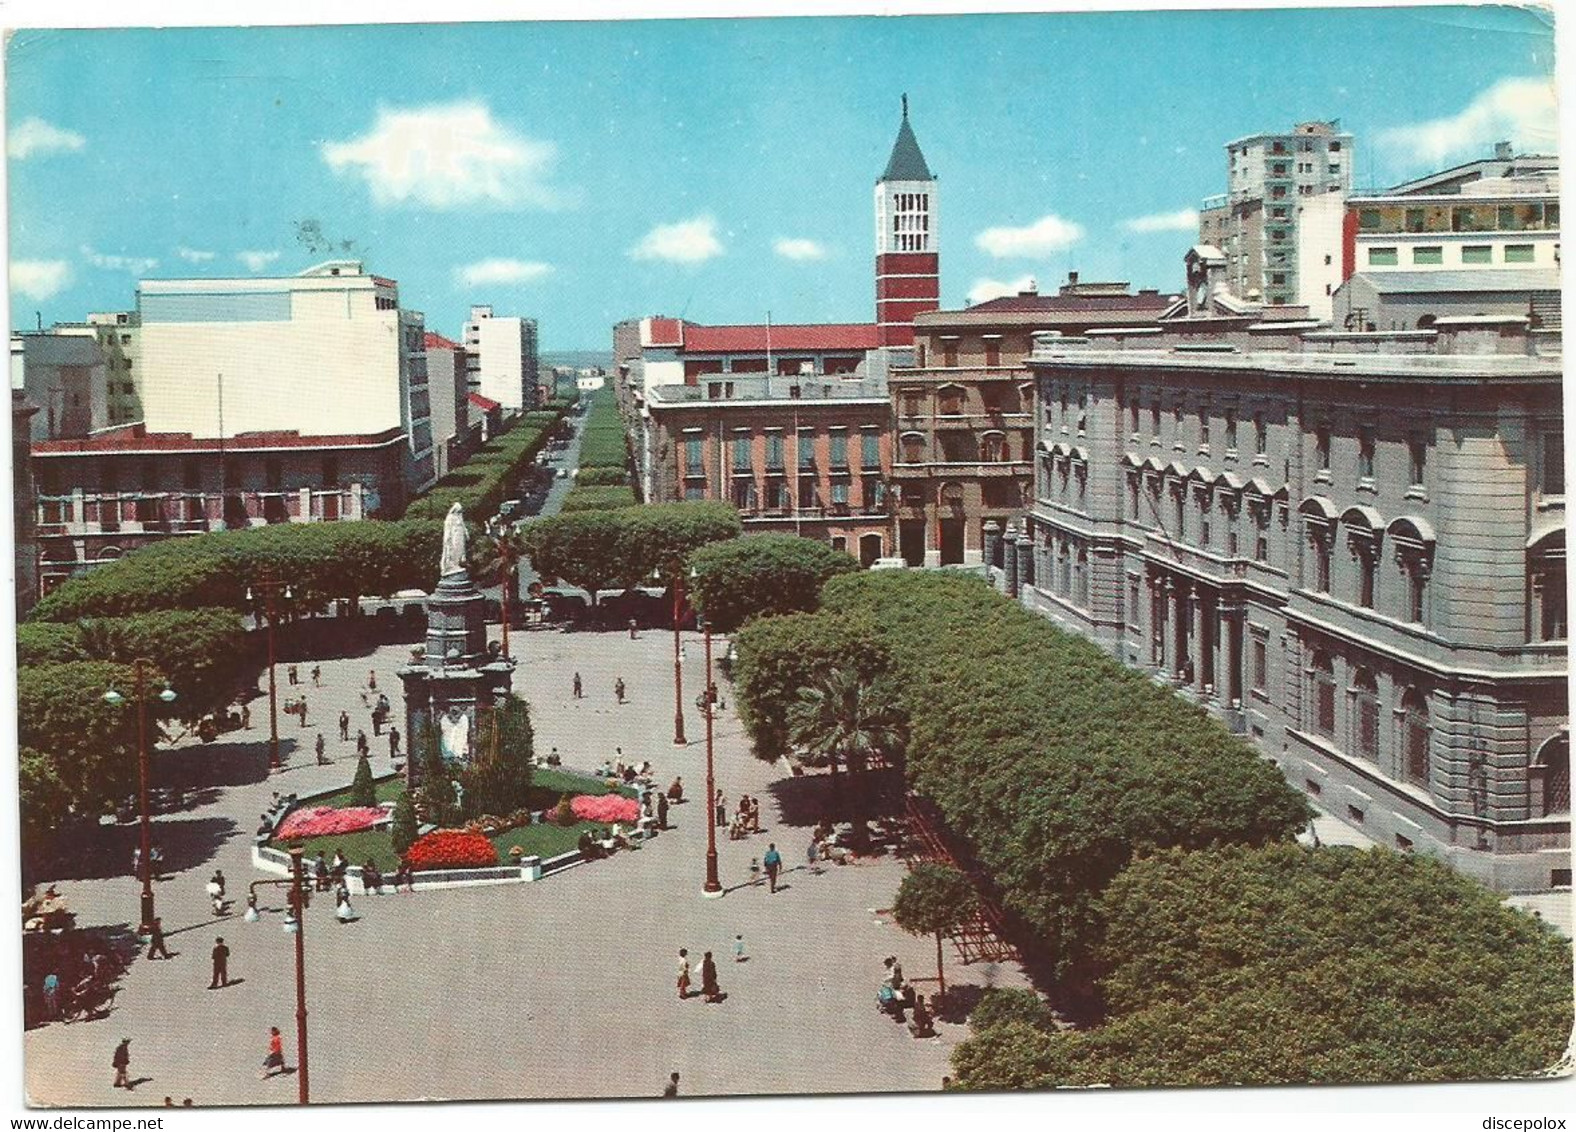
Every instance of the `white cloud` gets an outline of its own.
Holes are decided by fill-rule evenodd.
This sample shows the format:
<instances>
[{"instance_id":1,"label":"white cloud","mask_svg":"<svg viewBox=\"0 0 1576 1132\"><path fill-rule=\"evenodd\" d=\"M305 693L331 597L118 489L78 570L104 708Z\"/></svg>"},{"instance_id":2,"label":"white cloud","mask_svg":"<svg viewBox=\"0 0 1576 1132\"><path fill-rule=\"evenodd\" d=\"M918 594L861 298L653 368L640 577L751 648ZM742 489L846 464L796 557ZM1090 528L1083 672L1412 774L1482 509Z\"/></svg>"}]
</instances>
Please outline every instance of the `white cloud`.
<instances>
[{"instance_id":1,"label":"white cloud","mask_svg":"<svg viewBox=\"0 0 1576 1132\"><path fill-rule=\"evenodd\" d=\"M123 271L137 276L152 270L159 265L158 259L149 257L135 257L100 253L87 245L83 245L80 250L85 260L93 266L102 270Z\"/></svg>"},{"instance_id":2,"label":"white cloud","mask_svg":"<svg viewBox=\"0 0 1576 1132\"><path fill-rule=\"evenodd\" d=\"M1084 230L1081 225L1054 215L1047 215L1029 225L1022 227L1000 227L988 228L977 235L975 243L979 248L996 258L1045 256L1066 249L1083 238Z\"/></svg>"},{"instance_id":3,"label":"white cloud","mask_svg":"<svg viewBox=\"0 0 1576 1132\"><path fill-rule=\"evenodd\" d=\"M20 161L35 155L46 155L62 152L75 152L84 148L87 140L80 134L57 127L37 117L30 117L17 124L10 133L7 146L8 156Z\"/></svg>"},{"instance_id":4,"label":"white cloud","mask_svg":"<svg viewBox=\"0 0 1576 1132\"><path fill-rule=\"evenodd\" d=\"M474 287L489 284L513 284L530 282L543 278L553 271L552 265L546 263L505 258L491 258L466 265L455 269L454 276L459 286Z\"/></svg>"},{"instance_id":5,"label":"white cloud","mask_svg":"<svg viewBox=\"0 0 1576 1132\"><path fill-rule=\"evenodd\" d=\"M1036 285L1034 277L1026 275L1015 280L1005 281L987 278L978 278L969 291L967 297L970 304L975 305L997 298L1016 295Z\"/></svg>"},{"instance_id":6,"label":"white cloud","mask_svg":"<svg viewBox=\"0 0 1576 1132\"><path fill-rule=\"evenodd\" d=\"M1511 78L1502 80L1486 90L1455 115L1383 130L1377 135L1380 147L1397 150L1409 160L1418 163L1440 163L1452 158L1487 156L1495 141L1511 140L1520 150L1554 154L1557 144L1557 123L1555 94L1552 80L1532 78Z\"/></svg>"},{"instance_id":7,"label":"white cloud","mask_svg":"<svg viewBox=\"0 0 1576 1132\"><path fill-rule=\"evenodd\" d=\"M715 218L708 216L699 216L688 220L656 226L641 239L628 253L633 258L643 260L655 259L683 263L697 263L723 254L723 246L717 237Z\"/></svg>"},{"instance_id":8,"label":"white cloud","mask_svg":"<svg viewBox=\"0 0 1576 1132\"><path fill-rule=\"evenodd\" d=\"M180 259L193 264L209 262L215 259L217 252L194 249L185 246L181 246L176 249L176 253Z\"/></svg>"},{"instance_id":9,"label":"white cloud","mask_svg":"<svg viewBox=\"0 0 1576 1132\"><path fill-rule=\"evenodd\" d=\"M12 291L35 300L48 300L69 285L72 276L70 264L64 260L38 261L11 261L9 268L9 281Z\"/></svg>"},{"instance_id":10,"label":"white cloud","mask_svg":"<svg viewBox=\"0 0 1576 1132\"><path fill-rule=\"evenodd\" d=\"M1121 227L1128 231L1136 233L1171 232L1197 232L1199 223L1199 212L1191 208L1184 208L1172 212L1152 214L1129 219L1122 222Z\"/></svg>"},{"instance_id":11,"label":"white cloud","mask_svg":"<svg viewBox=\"0 0 1576 1132\"><path fill-rule=\"evenodd\" d=\"M827 253L826 248L821 244L811 239L782 237L775 240L773 246L775 253L784 258L800 261L825 259Z\"/></svg>"},{"instance_id":12,"label":"white cloud","mask_svg":"<svg viewBox=\"0 0 1576 1132\"><path fill-rule=\"evenodd\" d=\"M527 138L494 119L488 106L478 101L399 109L380 107L372 130L348 141L322 143L323 160L335 171L351 173L365 179L377 204L415 204L437 209L455 209L474 205L550 207L564 203L563 194L546 184L546 176L557 153L555 144Z\"/></svg>"},{"instance_id":13,"label":"white cloud","mask_svg":"<svg viewBox=\"0 0 1576 1132\"><path fill-rule=\"evenodd\" d=\"M239 252L236 257L251 272L258 273L263 271L281 257L280 251L248 250Z\"/></svg>"}]
</instances>

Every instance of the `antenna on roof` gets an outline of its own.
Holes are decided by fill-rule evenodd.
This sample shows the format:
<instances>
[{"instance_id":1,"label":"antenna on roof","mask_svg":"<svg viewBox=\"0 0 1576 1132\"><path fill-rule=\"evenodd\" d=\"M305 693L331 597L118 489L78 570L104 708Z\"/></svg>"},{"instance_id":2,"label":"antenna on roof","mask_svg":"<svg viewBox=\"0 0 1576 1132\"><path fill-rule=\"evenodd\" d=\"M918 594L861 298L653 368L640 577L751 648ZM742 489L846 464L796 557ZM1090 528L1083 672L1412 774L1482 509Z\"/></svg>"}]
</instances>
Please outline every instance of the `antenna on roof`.
<instances>
[{"instance_id":1,"label":"antenna on roof","mask_svg":"<svg viewBox=\"0 0 1576 1132\"><path fill-rule=\"evenodd\" d=\"M906 120L908 116L908 101L906 92L901 95L902 113L902 117Z\"/></svg>"}]
</instances>

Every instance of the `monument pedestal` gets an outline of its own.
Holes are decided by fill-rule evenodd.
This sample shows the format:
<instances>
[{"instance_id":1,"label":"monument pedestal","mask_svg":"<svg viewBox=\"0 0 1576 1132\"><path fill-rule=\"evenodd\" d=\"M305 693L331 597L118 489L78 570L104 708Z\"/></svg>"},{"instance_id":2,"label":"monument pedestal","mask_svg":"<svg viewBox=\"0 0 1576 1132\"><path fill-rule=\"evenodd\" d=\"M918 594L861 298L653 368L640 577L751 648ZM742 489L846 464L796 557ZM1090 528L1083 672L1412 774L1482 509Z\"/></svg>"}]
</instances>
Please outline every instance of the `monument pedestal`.
<instances>
[{"instance_id":1,"label":"monument pedestal","mask_svg":"<svg viewBox=\"0 0 1576 1132\"><path fill-rule=\"evenodd\" d=\"M476 756L476 738L481 714L500 706L510 693L515 661L502 658L486 639L485 598L464 569L445 575L426 603L428 624L424 650L397 673L404 686L407 747L406 783L410 790L420 785L420 741L427 729L432 728L447 761L468 765Z\"/></svg>"}]
</instances>

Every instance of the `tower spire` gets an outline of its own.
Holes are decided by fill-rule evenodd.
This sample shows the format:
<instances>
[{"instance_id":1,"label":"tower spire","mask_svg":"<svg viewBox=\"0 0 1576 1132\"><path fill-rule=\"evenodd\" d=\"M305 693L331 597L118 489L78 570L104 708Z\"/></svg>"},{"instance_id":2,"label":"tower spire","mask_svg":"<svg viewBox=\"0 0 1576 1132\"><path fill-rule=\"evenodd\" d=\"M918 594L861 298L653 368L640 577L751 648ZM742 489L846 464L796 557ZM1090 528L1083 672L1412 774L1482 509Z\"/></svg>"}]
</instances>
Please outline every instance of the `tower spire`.
<instances>
[{"instance_id":1,"label":"tower spire","mask_svg":"<svg viewBox=\"0 0 1576 1132\"><path fill-rule=\"evenodd\" d=\"M908 100L906 92L901 95L902 113L902 118L906 121L908 117Z\"/></svg>"}]
</instances>

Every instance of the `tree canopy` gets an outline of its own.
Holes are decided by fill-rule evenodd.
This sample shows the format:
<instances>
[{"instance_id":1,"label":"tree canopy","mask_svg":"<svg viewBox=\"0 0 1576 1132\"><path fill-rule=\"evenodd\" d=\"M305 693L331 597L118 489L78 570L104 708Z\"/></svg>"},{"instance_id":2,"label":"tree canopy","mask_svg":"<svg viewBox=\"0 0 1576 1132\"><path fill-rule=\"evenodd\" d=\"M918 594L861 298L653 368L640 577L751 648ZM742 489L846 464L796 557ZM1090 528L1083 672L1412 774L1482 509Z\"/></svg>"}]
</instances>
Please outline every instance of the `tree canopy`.
<instances>
[{"instance_id":1,"label":"tree canopy","mask_svg":"<svg viewBox=\"0 0 1576 1132\"><path fill-rule=\"evenodd\" d=\"M1526 913L1505 907L1494 893L1433 859L1390 852L1280 845L1162 852L1136 862L1113 881L1100 901L1107 936L1100 949L1111 1016L1102 1026L1052 1035L1012 1017L975 1019L975 1033L953 1053L960 1088L987 1089L1109 1084L1113 1086L1389 1082L1491 1079L1539 1074L1556 1065L1573 1026L1570 943Z\"/></svg>"},{"instance_id":2,"label":"tree canopy","mask_svg":"<svg viewBox=\"0 0 1576 1132\"><path fill-rule=\"evenodd\" d=\"M694 575L689 581L691 602L718 630L732 632L751 617L814 610L818 605L822 587L830 577L859 570L855 559L816 540L781 534L761 534L712 544L696 550L689 559Z\"/></svg>"},{"instance_id":3,"label":"tree canopy","mask_svg":"<svg viewBox=\"0 0 1576 1132\"><path fill-rule=\"evenodd\" d=\"M494 515L523 472L543 449L564 413L563 407L547 411L536 411L512 419L508 428L485 443L464 463L453 469L407 506L404 518L442 520L454 502L459 502L468 521L479 523Z\"/></svg>"},{"instance_id":4,"label":"tree canopy","mask_svg":"<svg viewBox=\"0 0 1576 1132\"><path fill-rule=\"evenodd\" d=\"M208 607L248 610L245 592L269 569L292 590L294 609L316 609L336 599L355 601L365 594L384 595L411 588L430 589L436 582L442 525L434 521L364 521L275 525L157 541L65 583L41 600L30 616L31 621L71 622L86 617L115 617L161 609L193 610Z\"/></svg>"},{"instance_id":5,"label":"tree canopy","mask_svg":"<svg viewBox=\"0 0 1576 1132\"><path fill-rule=\"evenodd\" d=\"M1205 713L1079 638L1071 637L965 574L894 571L838 575L823 587L821 612L762 620L746 626L738 637L738 693L746 725L764 757L782 737L769 719L816 671L805 658L847 653L850 625L859 625L889 657L892 687L906 724L905 766L911 787L932 801L990 876L1006 909L1024 921L1062 979L1088 985L1090 950L1101 932L1095 898L1138 852L1154 847L1260 844L1290 837L1308 821L1307 804L1253 748Z\"/></svg>"},{"instance_id":6,"label":"tree canopy","mask_svg":"<svg viewBox=\"0 0 1576 1132\"><path fill-rule=\"evenodd\" d=\"M709 542L736 537L742 528L736 511L723 503L691 502L555 515L533 521L524 528L525 547L539 575L563 579L592 593L613 584L627 587L651 582L654 575L671 577L693 550Z\"/></svg>"},{"instance_id":7,"label":"tree canopy","mask_svg":"<svg viewBox=\"0 0 1576 1132\"><path fill-rule=\"evenodd\" d=\"M962 872L950 865L933 862L925 862L917 865L904 876L893 903L892 914L898 925L911 934L922 936L949 934L968 921L974 913L976 898L972 887Z\"/></svg>"},{"instance_id":8,"label":"tree canopy","mask_svg":"<svg viewBox=\"0 0 1576 1132\"><path fill-rule=\"evenodd\" d=\"M506 815L527 806L532 780L534 737L527 704L512 695L497 710L480 713L476 738L476 760L460 772L464 816L469 819L485 815Z\"/></svg>"},{"instance_id":9,"label":"tree canopy","mask_svg":"<svg viewBox=\"0 0 1576 1132\"><path fill-rule=\"evenodd\" d=\"M771 763L791 753L790 716L802 689L809 687L834 667L846 668L866 680L874 679L891 670L891 656L878 638L877 624L870 618L855 616L835 618L803 613L750 620L733 639L737 657L732 676L738 693L737 707L756 756Z\"/></svg>"}]
</instances>

